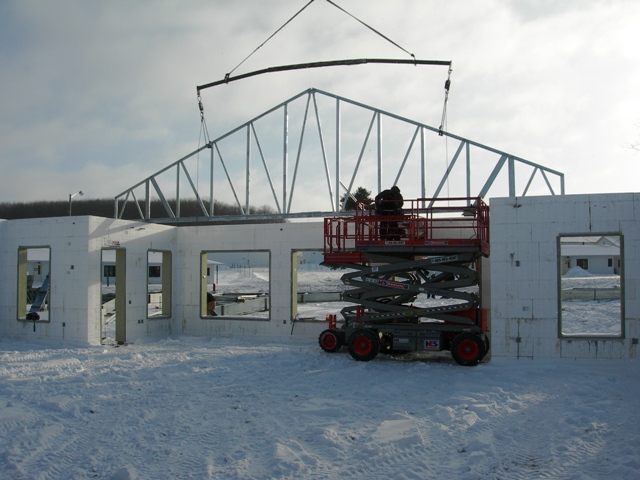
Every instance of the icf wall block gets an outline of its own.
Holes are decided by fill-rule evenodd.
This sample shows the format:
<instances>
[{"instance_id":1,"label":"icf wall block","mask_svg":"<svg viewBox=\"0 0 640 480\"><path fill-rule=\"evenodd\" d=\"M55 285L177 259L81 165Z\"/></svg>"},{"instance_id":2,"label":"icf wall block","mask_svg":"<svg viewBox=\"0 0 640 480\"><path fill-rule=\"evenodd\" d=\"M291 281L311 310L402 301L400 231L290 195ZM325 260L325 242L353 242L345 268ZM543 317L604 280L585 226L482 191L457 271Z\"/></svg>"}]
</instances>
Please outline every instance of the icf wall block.
<instances>
[{"instance_id":1,"label":"icf wall block","mask_svg":"<svg viewBox=\"0 0 640 480\"><path fill-rule=\"evenodd\" d=\"M323 249L323 222L310 223L248 224L231 226L223 225L213 226L208 230L180 229L178 244L188 243L194 247L189 251L180 251L177 263L186 266L184 274L184 284L177 286L185 294L178 297L191 295L192 303L179 305L180 329L186 333L210 335L240 335L244 334L273 335L288 335L290 331L291 307L291 251L298 249ZM199 270L199 259L202 251L242 251L244 250L261 250L270 252L270 317L264 320L244 319L201 318L199 312L199 286L200 278L190 275L187 271Z\"/></svg>"},{"instance_id":2,"label":"icf wall block","mask_svg":"<svg viewBox=\"0 0 640 480\"><path fill-rule=\"evenodd\" d=\"M558 318L558 302L559 290L555 281L549 281L538 278L536 287L537 295L536 301L534 303L534 315L543 317Z\"/></svg>"},{"instance_id":3,"label":"icf wall block","mask_svg":"<svg viewBox=\"0 0 640 480\"><path fill-rule=\"evenodd\" d=\"M640 198L637 194L633 194L634 199L632 212L633 220L625 221L620 223L623 234L624 250L624 301L625 317L627 318L626 329L626 338L638 338L638 333L631 333L632 325L636 319L640 317L640 281L638 277L640 274L637 267L640 262Z\"/></svg>"},{"instance_id":4,"label":"icf wall block","mask_svg":"<svg viewBox=\"0 0 640 480\"><path fill-rule=\"evenodd\" d=\"M557 324L555 319L536 317L534 318L524 318L519 320L518 325L518 331L520 339L519 346L519 357L538 358L549 358L557 355L555 351L555 344L557 337L555 330Z\"/></svg>"},{"instance_id":5,"label":"icf wall block","mask_svg":"<svg viewBox=\"0 0 640 480\"><path fill-rule=\"evenodd\" d=\"M515 324L514 319L503 316L500 311L500 307L496 307L493 301L491 310L492 316L491 345L491 352L492 358L507 357L515 356L516 338L517 334L512 332L512 328Z\"/></svg>"},{"instance_id":6,"label":"icf wall block","mask_svg":"<svg viewBox=\"0 0 640 480\"><path fill-rule=\"evenodd\" d=\"M608 196L592 196L589 203L590 213L590 219L593 224L601 225L605 230L617 231L619 227L619 222L633 217L634 209L634 200L632 194L618 194L615 198Z\"/></svg>"},{"instance_id":7,"label":"icf wall block","mask_svg":"<svg viewBox=\"0 0 640 480\"><path fill-rule=\"evenodd\" d=\"M561 342L561 357L571 359L618 359L628 357L624 340L618 339L586 338L584 339L563 339Z\"/></svg>"},{"instance_id":8,"label":"icf wall block","mask_svg":"<svg viewBox=\"0 0 640 480\"><path fill-rule=\"evenodd\" d=\"M490 229L498 228L516 224L516 208L514 207L518 199L514 199L509 197L503 197L501 198L492 198L490 201ZM500 211L500 215L496 216L492 215L494 211ZM511 206L511 209L504 207Z\"/></svg>"},{"instance_id":9,"label":"icf wall block","mask_svg":"<svg viewBox=\"0 0 640 480\"><path fill-rule=\"evenodd\" d=\"M96 305L97 315L92 315L89 321L90 335L99 338L101 337L100 327L101 305L101 266L103 249L111 249L116 248L125 252L126 285L125 296L126 324L126 341L134 341L138 338L148 335L150 331L147 320L147 261L149 249L170 250L175 247L175 227L136 222L107 219L99 219L94 217L90 222L89 231L92 232L89 249L92 255L91 262L94 273L91 280L93 284L92 290L94 299L91 305Z\"/></svg>"},{"instance_id":10,"label":"icf wall block","mask_svg":"<svg viewBox=\"0 0 640 480\"><path fill-rule=\"evenodd\" d=\"M630 277L630 275L625 275L624 286L624 294L625 304L631 311L636 312L640 311L640 299L638 293L638 287L639 283L637 278Z\"/></svg>"},{"instance_id":11,"label":"icf wall block","mask_svg":"<svg viewBox=\"0 0 640 480\"><path fill-rule=\"evenodd\" d=\"M529 268L525 274L504 264L492 266L503 275L499 283L493 277L492 284L492 299L494 346L497 333L502 330L512 332L514 327L518 327L520 340L517 350L520 355L540 355L561 356L566 339L557 339L557 324L558 266L557 237L562 234L615 233L620 230L624 236L625 248L625 266L626 308L627 318L638 318L637 273L640 269L636 268L639 248L636 216L639 212L637 194L606 194L602 195L582 195L555 197L535 197L519 199L516 216L517 226L510 232L500 218L513 218L513 205L508 205L507 201L492 202L492 222L497 222L498 228L492 228L492 244L513 250L512 239L528 225L532 228L531 246L519 238L516 247L512 252L514 260L518 257L529 260L535 257L536 247L538 254L538 272ZM626 345L627 352L631 350L632 340L627 326L625 341L611 340L598 344L598 358L605 356L615 357L625 351L619 345ZM571 341L571 355L582 355L596 358L593 340L576 339ZM533 318L528 318L519 310L528 300L532 301ZM507 342L504 354L513 354L514 346ZM537 276L537 282L530 282Z\"/></svg>"},{"instance_id":12,"label":"icf wall block","mask_svg":"<svg viewBox=\"0 0 640 480\"><path fill-rule=\"evenodd\" d=\"M634 358L640 355L640 319L636 317L637 318L631 318L627 317L625 322L625 326L626 340L625 338L626 355L629 357Z\"/></svg>"},{"instance_id":13,"label":"icf wall block","mask_svg":"<svg viewBox=\"0 0 640 480\"><path fill-rule=\"evenodd\" d=\"M92 264L88 236L90 217L70 217L70 224L60 242L55 241L51 251L52 269L52 287L56 290L51 292L53 324L65 339L71 339L85 343L94 344L99 343L100 336L98 330L99 314L94 296L89 294L92 281L98 281L99 267Z\"/></svg>"},{"instance_id":14,"label":"icf wall block","mask_svg":"<svg viewBox=\"0 0 640 480\"><path fill-rule=\"evenodd\" d=\"M72 332L78 329L80 312L84 312L86 305L80 302L77 294L65 299L66 286L68 282L82 288L83 270L71 269L70 259L74 256L82 257L74 252L72 242L67 241L72 233L82 239L77 243L86 245L86 219L62 217L61 218L35 219L24 221L10 221L4 228L2 242L6 261L1 264L2 275L8 282L2 289L9 292L9 297L3 296L5 317L4 333L8 335L22 335L35 338L44 337L63 338L63 324L72 327L69 339L86 342L86 333L80 330L80 338ZM17 320L16 290L18 281L17 274L17 254L20 247L41 247L50 248L49 268L51 281L47 314L41 315L49 320L35 323ZM82 323L86 331L86 321Z\"/></svg>"},{"instance_id":15,"label":"icf wall block","mask_svg":"<svg viewBox=\"0 0 640 480\"><path fill-rule=\"evenodd\" d=\"M640 232L638 228L640 225L640 221L636 222L622 222L624 249L623 253L624 257L624 261L633 264L640 261Z\"/></svg>"},{"instance_id":16,"label":"icf wall block","mask_svg":"<svg viewBox=\"0 0 640 480\"><path fill-rule=\"evenodd\" d=\"M531 319L510 316L497 318L494 316L494 321L492 341L492 358L506 357L515 358L533 358L533 345L530 338L523 338L523 335L530 330L525 327L525 323Z\"/></svg>"}]
</instances>

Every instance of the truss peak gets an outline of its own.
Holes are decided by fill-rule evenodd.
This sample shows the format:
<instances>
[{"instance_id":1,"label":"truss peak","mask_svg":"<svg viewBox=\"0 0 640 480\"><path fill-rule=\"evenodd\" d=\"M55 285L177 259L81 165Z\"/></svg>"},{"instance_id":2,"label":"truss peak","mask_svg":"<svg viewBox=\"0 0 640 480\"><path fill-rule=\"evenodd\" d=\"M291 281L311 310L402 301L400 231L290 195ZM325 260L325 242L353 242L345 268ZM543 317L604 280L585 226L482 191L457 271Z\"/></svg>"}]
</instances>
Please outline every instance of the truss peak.
<instances>
[{"instance_id":1,"label":"truss peak","mask_svg":"<svg viewBox=\"0 0 640 480\"><path fill-rule=\"evenodd\" d=\"M239 220L268 220L333 216L344 212L344 199L361 186L374 194L392 185L399 185L407 198L522 196L534 194L564 194L564 174L528 160L389 112L321 90L310 88L290 98L213 140L132 186L115 197L115 217L142 219L162 223L194 223Z\"/></svg>"}]
</instances>

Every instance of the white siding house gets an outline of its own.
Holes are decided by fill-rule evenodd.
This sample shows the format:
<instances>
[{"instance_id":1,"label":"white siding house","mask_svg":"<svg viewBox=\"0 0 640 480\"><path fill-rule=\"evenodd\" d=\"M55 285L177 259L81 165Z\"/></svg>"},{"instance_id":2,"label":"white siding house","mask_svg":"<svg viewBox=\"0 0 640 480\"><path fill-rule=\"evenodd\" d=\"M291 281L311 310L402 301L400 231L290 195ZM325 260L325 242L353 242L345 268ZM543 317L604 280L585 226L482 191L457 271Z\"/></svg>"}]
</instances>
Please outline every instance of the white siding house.
<instances>
[{"instance_id":1,"label":"white siding house","mask_svg":"<svg viewBox=\"0 0 640 480\"><path fill-rule=\"evenodd\" d=\"M608 275L619 274L621 270L621 264L619 240L616 243L616 238L611 236L603 236L596 239L587 237L579 237L575 239L571 237L564 237L564 240L569 240L561 242L562 268L562 275L573 268L578 267L594 275Z\"/></svg>"}]
</instances>

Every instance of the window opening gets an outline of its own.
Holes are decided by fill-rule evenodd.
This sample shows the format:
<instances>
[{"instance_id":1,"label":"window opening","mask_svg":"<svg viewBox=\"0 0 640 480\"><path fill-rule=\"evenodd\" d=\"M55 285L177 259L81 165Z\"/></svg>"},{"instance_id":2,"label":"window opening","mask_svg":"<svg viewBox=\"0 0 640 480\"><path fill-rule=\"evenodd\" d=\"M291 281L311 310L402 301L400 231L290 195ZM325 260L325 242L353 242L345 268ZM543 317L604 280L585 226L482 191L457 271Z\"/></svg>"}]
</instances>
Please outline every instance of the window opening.
<instances>
[{"instance_id":1,"label":"window opening","mask_svg":"<svg viewBox=\"0 0 640 480\"><path fill-rule=\"evenodd\" d=\"M167 317L171 315L171 304L172 282L171 261L172 257L170 251L149 250L147 261L148 267L147 290L147 317L152 318Z\"/></svg>"},{"instance_id":2,"label":"window opening","mask_svg":"<svg viewBox=\"0 0 640 480\"><path fill-rule=\"evenodd\" d=\"M50 276L51 254L50 247L21 247L18 251L18 293L17 318L21 320L44 321L50 321L50 290L51 280Z\"/></svg>"},{"instance_id":3,"label":"window opening","mask_svg":"<svg viewBox=\"0 0 640 480\"><path fill-rule=\"evenodd\" d=\"M624 291L623 260L623 236L616 234L590 235L564 235L558 237L559 259L559 333L561 337L624 337L623 292Z\"/></svg>"},{"instance_id":4,"label":"window opening","mask_svg":"<svg viewBox=\"0 0 640 480\"><path fill-rule=\"evenodd\" d=\"M322 265L324 258L323 251L298 250L293 252L292 259L292 316L300 320L325 320L328 314L335 314L339 319L341 309L354 303L342 301L342 294L346 287L342 282L341 278L344 274L355 271L354 269L337 269Z\"/></svg>"},{"instance_id":5,"label":"window opening","mask_svg":"<svg viewBox=\"0 0 640 480\"><path fill-rule=\"evenodd\" d=\"M202 317L218 317L269 320L270 316L270 251L206 251L201 253L201 272L200 313Z\"/></svg>"},{"instance_id":6,"label":"window opening","mask_svg":"<svg viewBox=\"0 0 640 480\"><path fill-rule=\"evenodd\" d=\"M126 251L122 249L103 249L101 256L101 317L100 321L101 341L104 345L116 343L121 344L126 343Z\"/></svg>"}]
</instances>

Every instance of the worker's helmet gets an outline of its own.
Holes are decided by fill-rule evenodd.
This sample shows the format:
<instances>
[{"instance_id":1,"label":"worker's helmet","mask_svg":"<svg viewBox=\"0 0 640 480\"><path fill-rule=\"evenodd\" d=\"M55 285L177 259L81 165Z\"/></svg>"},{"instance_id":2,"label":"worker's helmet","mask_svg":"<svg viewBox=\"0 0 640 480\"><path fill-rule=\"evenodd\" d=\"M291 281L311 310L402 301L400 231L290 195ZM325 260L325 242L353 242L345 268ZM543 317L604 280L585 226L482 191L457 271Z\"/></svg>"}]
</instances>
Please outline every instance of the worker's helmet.
<instances>
[{"instance_id":1,"label":"worker's helmet","mask_svg":"<svg viewBox=\"0 0 640 480\"><path fill-rule=\"evenodd\" d=\"M399 193L400 191L399 187L395 185L390 189L390 190L395 193Z\"/></svg>"}]
</instances>

